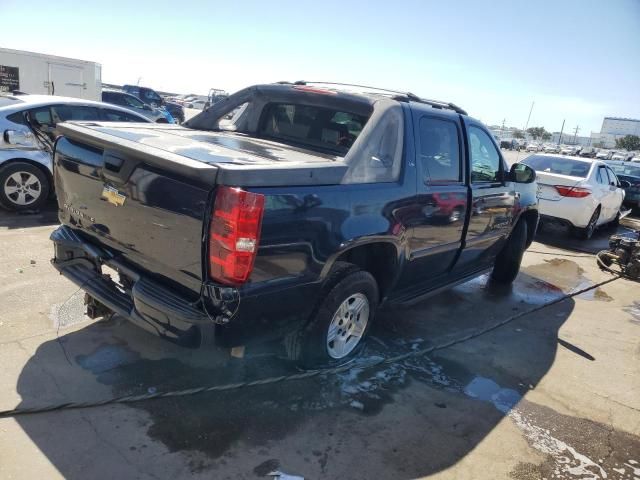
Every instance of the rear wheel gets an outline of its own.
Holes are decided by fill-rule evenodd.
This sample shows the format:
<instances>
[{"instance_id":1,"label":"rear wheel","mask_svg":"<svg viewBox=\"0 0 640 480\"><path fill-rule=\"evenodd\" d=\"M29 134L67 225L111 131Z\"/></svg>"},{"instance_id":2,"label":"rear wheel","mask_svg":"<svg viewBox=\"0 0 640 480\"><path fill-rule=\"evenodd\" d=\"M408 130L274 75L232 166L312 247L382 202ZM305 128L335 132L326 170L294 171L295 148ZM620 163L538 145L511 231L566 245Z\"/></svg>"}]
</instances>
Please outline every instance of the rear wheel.
<instances>
[{"instance_id":1,"label":"rear wheel","mask_svg":"<svg viewBox=\"0 0 640 480\"><path fill-rule=\"evenodd\" d=\"M491 279L499 283L508 284L512 283L516 277L519 271L523 254L526 249L527 237L527 223L521 219L514 228L506 244L502 250L497 256L491 276Z\"/></svg>"},{"instance_id":2,"label":"rear wheel","mask_svg":"<svg viewBox=\"0 0 640 480\"><path fill-rule=\"evenodd\" d=\"M578 237L587 240L591 239L596 229L598 219L601 211L600 206L598 206L592 215L586 227L582 228L574 228L574 234Z\"/></svg>"},{"instance_id":3,"label":"rear wheel","mask_svg":"<svg viewBox=\"0 0 640 480\"><path fill-rule=\"evenodd\" d=\"M285 340L288 357L303 367L308 368L344 363L356 356L363 344L363 340L367 333L373 320L378 304L378 286L372 275L364 271L352 271L335 284L323 299L310 320L304 327L290 334Z\"/></svg>"},{"instance_id":4,"label":"rear wheel","mask_svg":"<svg viewBox=\"0 0 640 480\"><path fill-rule=\"evenodd\" d=\"M24 162L13 162L0 169L0 205L10 210L17 211L35 210L40 208L48 199L50 188L50 184L47 175L39 168L31 164Z\"/></svg>"}]
</instances>

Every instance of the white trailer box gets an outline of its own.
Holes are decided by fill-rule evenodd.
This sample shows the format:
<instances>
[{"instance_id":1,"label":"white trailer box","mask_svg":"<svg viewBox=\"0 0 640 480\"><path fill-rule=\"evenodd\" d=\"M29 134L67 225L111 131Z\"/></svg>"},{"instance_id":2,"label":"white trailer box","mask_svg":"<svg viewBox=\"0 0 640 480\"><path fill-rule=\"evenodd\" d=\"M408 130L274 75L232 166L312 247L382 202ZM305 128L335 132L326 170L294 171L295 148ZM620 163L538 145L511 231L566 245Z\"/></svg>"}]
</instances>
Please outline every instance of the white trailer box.
<instances>
[{"instance_id":1,"label":"white trailer box","mask_svg":"<svg viewBox=\"0 0 640 480\"><path fill-rule=\"evenodd\" d=\"M101 97L101 65L93 62L23 51L0 48L0 92L11 92L17 90L31 94L44 94L65 96L100 101Z\"/></svg>"}]
</instances>

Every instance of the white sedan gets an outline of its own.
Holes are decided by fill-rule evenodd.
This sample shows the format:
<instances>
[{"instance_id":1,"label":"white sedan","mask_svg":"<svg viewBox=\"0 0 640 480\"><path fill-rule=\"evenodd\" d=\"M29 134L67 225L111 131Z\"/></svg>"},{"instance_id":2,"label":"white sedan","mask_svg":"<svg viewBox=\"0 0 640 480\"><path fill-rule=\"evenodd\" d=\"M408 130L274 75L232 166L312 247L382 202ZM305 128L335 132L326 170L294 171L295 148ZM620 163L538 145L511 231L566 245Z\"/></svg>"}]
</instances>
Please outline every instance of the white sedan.
<instances>
[{"instance_id":1,"label":"white sedan","mask_svg":"<svg viewBox=\"0 0 640 480\"><path fill-rule=\"evenodd\" d=\"M570 226L578 237L590 239L597 227L607 224L616 225L620 217L620 209L623 202L625 193L615 173L602 161L586 158L560 156L544 154L530 156L521 162L535 169L538 187L539 209L542 222L557 223Z\"/></svg>"}]
</instances>

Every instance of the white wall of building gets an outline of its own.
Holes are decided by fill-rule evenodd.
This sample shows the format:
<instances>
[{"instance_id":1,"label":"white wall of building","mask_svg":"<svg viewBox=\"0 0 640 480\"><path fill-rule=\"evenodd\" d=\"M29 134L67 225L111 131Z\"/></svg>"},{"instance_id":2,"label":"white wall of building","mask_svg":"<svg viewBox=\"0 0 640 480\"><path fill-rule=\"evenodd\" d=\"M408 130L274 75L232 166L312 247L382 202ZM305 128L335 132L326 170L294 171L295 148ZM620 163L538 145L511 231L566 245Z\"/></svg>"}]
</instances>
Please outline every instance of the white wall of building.
<instances>
[{"instance_id":1,"label":"white wall of building","mask_svg":"<svg viewBox=\"0 0 640 480\"><path fill-rule=\"evenodd\" d=\"M42 94L66 96L91 100L101 100L101 65L94 62L23 51L0 48L0 90L12 91L17 90L32 94Z\"/></svg>"},{"instance_id":2,"label":"white wall of building","mask_svg":"<svg viewBox=\"0 0 640 480\"><path fill-rule=\"evenodd\" d=\"M640 120L614 117L605 117L601 129L600 133L605 134L618 135L622 136L627 135L636 135L640 136Z\"/></svg>"}]
</instances>

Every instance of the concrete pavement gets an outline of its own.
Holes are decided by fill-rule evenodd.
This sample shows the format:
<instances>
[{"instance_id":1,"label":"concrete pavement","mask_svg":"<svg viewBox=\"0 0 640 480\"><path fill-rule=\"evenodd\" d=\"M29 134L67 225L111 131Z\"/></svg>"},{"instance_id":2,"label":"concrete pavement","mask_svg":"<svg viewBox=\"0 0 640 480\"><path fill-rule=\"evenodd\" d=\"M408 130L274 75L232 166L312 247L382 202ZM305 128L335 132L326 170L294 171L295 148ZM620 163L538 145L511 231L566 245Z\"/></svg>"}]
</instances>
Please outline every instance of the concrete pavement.
<instances>
[{"instance_id":1,"label":"concrete pavement","mask_svg":"<svg viewBox=\"0 0 640 480\"><path fill-rule=\"evenodd\" d=\"M430 477L439 479L640 478L640 289L638 283L619 280L523 317L500 328L424 358L367 371L355 370L335 376L229 392L0 419L0 478L233 478L262 478L275 469L307 478L394 479ZM56 224L54 211L35 217L0 216L0 409L53 402L93 400L112 396L260 378L295 371L280 358L276 346L250 350L244 360L233 359L223 350L187 351L151 337L118 317L110 321L91 321L82 316L82 294L48 265L52 250L47 236ZM607 278L587 252L605 244L608 234L600 233L593 241L576 245L557 232L545 232L525 256L523 269L512 289L496 288L484 276L410 308L381 312L363 359L389 355L464 336L524 310L553 301L568 292Z\"/></svg>"}]
</instances>

